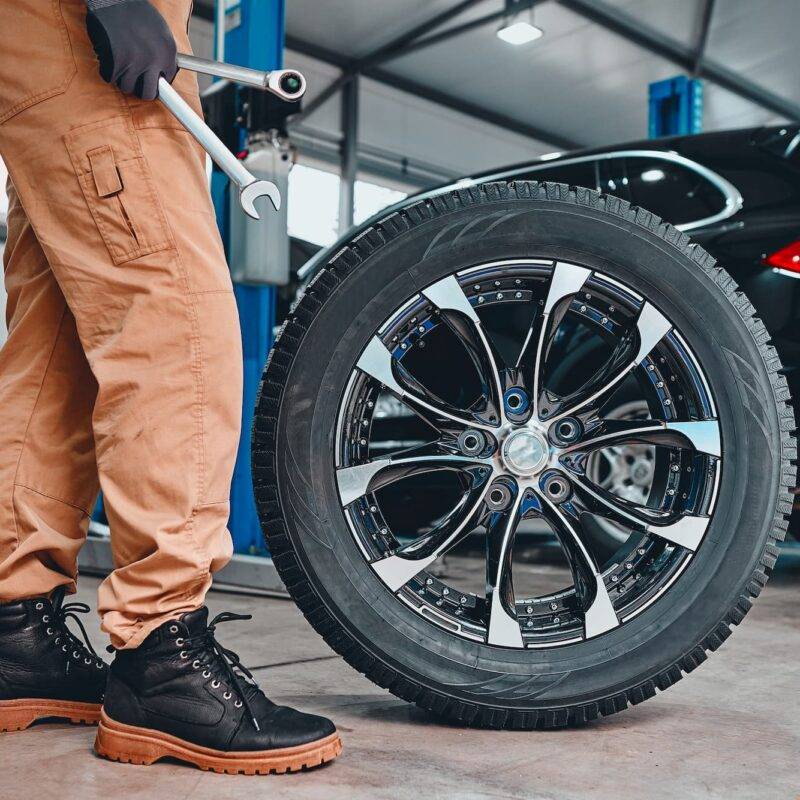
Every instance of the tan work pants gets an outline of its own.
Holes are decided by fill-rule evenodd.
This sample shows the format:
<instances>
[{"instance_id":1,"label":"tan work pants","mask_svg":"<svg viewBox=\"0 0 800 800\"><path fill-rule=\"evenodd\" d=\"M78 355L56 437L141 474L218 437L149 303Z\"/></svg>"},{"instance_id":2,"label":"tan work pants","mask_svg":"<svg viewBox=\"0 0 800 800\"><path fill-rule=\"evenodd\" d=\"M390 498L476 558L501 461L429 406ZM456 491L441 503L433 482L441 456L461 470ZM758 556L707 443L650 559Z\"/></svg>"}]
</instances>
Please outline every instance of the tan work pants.
<instances>
[{"instance_id":1,"label":"tan work pants","mask_svg":"<svg viewBox=\"0 0 800 800\"><path fill-rule=\"evenodd\" d=\"M204 153L160 104L128 98L102 81L84 25L84 0L0 0L0 153L9 170L8 240L4 256L9 338L0 352L0 602L46 594L62 584L74 590L77 552L85 539L90 511L101 487L111 530L115 569L99 589L99 609L104 627L116 647L135 647L163 621L202 605L212 574L229 560L232 548L227 526L229 490L241 422L241 342L232 287L207 188ZM153 0L173 30L180 51L190 51L187 33L190 0ZM180 72L174 85L198 111L197 83L191 73Z\"/></svg>"}]
</instances>

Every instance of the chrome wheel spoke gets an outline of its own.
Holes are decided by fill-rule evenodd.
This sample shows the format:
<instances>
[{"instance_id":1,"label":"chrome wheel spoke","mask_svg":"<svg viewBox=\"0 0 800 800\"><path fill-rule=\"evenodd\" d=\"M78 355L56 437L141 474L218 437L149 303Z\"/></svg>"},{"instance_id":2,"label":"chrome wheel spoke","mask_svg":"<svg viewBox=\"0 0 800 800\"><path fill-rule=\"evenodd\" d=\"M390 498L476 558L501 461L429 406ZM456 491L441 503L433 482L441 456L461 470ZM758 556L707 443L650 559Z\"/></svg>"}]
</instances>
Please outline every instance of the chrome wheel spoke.
<instances>
[{"instance_id":1,"label":"chrome wheel spoke","mask_svg":"<svg viewBox=\"0 0 800 800\"><path fill-rule=\"evenodd\" d=\"M552 528L560 543L568 562L573 577L575 592L580 609L584 615L584 636L589 638L599 635L615 628L620 624L597 563L585 544L579 515L568 512L566 505L557 505L541 494L543 515Z\"/></svg>"},{"instance_id":2,"label":"chrome wheel spoke","mask_svg":"<svg viewBox=\"0 0 800 800\"><path fill-rule=\"evenodd\" d=\"M484 499L489 486L489 475L472 472L472 487L464 495L458 504L436 528L413 541L397 549L394 553L372 562L372 567L381 579L393 592L397 591L416 575L468 536L478 524L485 511Z\"/></svg>"},{"instance_id":3,"label":"chrome wheel spoke","mask_svg":"<svg viewBox=\"0 0 800 800\"><path fill-rule=\"evenodd\" d=\"M653 306L645 300L628 338L624 337L621 345L604 366L588 381L584 387L569 398L564 398L558 406L556 414L551 416L550 421L569 416L588 408L598 409L607 401L625 377L648 356L661 340L671 329L671 323ZM630 352L635 353L631 359Z\"/></svg>"},{"instance_id":4,"label":"chrome wheel spoke","mask_svg":"<svg viewBox=\"0 0 800 800\"><path fill-rule=\"evenodd\" d=\"M523 386L531 397L533 419L538 415L539 397L542 390L541 381L542 369L550 343L569 306L565 301L579 291L592 271L578 266L559 262L555 264L551 278L546 299L540 313L534 315L516 363L516 367Z\"/></svg>"},{"instance_id":5,"label":"chrome wheel spoke","mask_svg":"<svg viewBox=\"0 0 800 800\"><path fill-rule=\"evenodd\" d=\"M422 397L424 389L418 383L413 391L401 385L394 373L393 363L397 363L392 354L378 337L374 337L368 344L356 365L358 369L377 380L426 422L439 431L453 423L463 428L475 428L491 430L495 427L483 421L471 413L456 409L429 394Z\"/></svg>"},{"instance_id":6,"label":"chrome wheel spoke","mask_svg":"<svg viewBox=\"0 0 800 800\"><path fill-rule=\"evenodd\" d=\"M388 457L376 459L366 463L338 469L336 475L342 506L348 505L364 495L411 476L440 471L463 471L478 464L486 463L477 458L441 452L437 442L401 452Z\"/></svg>"},{"instance_id":7,"label":"chrome wheel spoke","mask_svg":"<svg viewBox=\"0 0 800 800\"><path fill-rule=\"evenodd\" d=\"M445 323L462 345L480 377L487 406L483 415L495 424L505 420L503 401L503 383L501 377L501 366L502 360L489 339L480 319L467 298L455 276L450 276L441 280L424 290L422 294L438 308Z\"/></svg>"},{"instance_id":8,"label":"chrome wheel spoke","mask_svg":"<svg viewBox=\"0 0 800 800\"><path fill-rule=\"evenodd\" d=\"M606 448L625 443L640 443L690 449L719 458L721 454L721 445L718 420L688 421L684 422L647 419L643 420L629 420L601 419L579 442L564 448L563 453L578 451L588 452L600 448Z\"/></svg>"},{"instance_id":9,"label":"chrome wheel spoke","mask_svg":"<svg viewBox=\"0 0 800 800\"><path fill-rule=\"evenodd\" d=\"M625 528L656 535L672 544L694 551L698 548L710 522L710 518L685 512L671 513L661 513L640 507L613 494L592 487L581 479L571 474L574 497L582 511L598 515Z\"/></svg>"},{"instance_id":10,"label":"chrome wheel spoke","mask_svg":"<svg viewBox=\"0 0 800 800\"><path fill-rule=\"evenodd\" d=\"M520 648L523 644L520 625L517 618L512 573L512 561L514 540L520 519L521 504L523 493L518 490L508 510L491 512L487 523L486 562L487 644Z\"/></svg>"}]
</instances>

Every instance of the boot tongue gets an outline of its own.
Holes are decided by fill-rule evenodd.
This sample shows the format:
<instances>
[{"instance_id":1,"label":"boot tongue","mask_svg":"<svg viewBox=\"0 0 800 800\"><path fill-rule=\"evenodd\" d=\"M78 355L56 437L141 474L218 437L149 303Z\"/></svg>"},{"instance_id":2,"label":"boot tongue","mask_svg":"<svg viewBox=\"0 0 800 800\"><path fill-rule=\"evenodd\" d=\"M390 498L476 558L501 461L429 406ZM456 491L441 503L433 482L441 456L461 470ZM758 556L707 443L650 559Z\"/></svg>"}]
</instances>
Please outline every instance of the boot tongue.
<instances>
[{"instance_id":1,"label":"boot tongue","mask_svg":"<svg viewBox=\"0 0 800 800\"><path fill-rule=\"evenodd\" d=\"M180 621L188 630L190 636L196 636L204 633L208 626L208 610L205 606L191 612L188 612L181 616Z\"/></svg>"}]
</instances>

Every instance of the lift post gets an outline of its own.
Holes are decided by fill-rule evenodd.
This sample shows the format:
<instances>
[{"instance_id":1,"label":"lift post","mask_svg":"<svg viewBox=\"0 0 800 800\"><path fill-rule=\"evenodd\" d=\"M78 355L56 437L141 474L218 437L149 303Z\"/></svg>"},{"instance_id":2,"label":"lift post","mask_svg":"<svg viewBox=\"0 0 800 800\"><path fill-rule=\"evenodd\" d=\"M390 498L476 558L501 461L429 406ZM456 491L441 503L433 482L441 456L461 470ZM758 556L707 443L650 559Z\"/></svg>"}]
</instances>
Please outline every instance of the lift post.
<instances>
[{"instance_id":1,"label":"lift post","mask_svg":"<svg viewBox=\"0 0 800 800\"><path fill-rule=\"evenodd\" d=\"M242 416L242 431L231 491L231 511L229 524L236 553L253 553L264 549L253 494L250 451L253 412L262 371L273 340L276 293L275 287L234 282L234 289L240 317L244 355L244 394ZM216 0L225 4L224 16L217 14L217 45L224 41L224 61L261 70L282 68L284 43L284 0ZM231 223L227 176L215 169L212 175L212 193L219 226L228 256L231 252L231 230L237 227ZM240 150L247 147L247 132L242 128L239 142ZM224 26L224 34L219 29L221 22Z\"/></svg>"}]
</instances>

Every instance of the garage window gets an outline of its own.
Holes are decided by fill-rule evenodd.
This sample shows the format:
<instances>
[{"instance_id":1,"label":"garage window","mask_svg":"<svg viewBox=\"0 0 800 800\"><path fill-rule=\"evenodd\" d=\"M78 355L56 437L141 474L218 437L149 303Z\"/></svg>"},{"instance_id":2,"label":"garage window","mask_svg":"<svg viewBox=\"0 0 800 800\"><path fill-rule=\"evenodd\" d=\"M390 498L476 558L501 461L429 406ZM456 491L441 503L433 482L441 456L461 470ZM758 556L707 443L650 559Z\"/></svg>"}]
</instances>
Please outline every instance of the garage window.
<instances>
[{"instance_id":1,"label":"garage window","mask_svg":"<svg viewBox=\"0 0 800 800\"><path fill-rule=\"evenodd\" d=\"M354 224L359 224L388 206L403 200L407 195L406 193L386 186L361 180L357 180L355 184L354 197Z\"/></svg>"},{"instance_id":2,"label":"garage window","mask_svg":"<svg viewBox=\"0 0 800 800\"><path fill-rule=\"evenodd\" d=\"M302 164L295 164L289 173L288 220L287 226L289 235L322 246L332 245L338 237L339 200L340 178L335 173Z\"/></svg>"}]
</instances>

